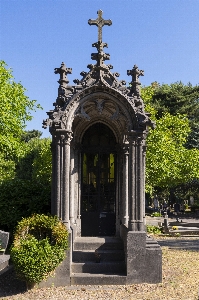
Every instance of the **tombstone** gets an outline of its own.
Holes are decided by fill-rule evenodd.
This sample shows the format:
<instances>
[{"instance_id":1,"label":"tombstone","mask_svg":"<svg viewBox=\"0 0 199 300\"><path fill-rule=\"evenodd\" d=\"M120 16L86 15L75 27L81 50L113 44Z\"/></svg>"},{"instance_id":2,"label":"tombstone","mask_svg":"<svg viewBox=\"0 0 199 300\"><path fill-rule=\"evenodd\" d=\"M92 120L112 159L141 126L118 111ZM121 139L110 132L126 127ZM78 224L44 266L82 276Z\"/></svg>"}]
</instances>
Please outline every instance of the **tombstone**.
<instances>
[{"instance_id":1,"label":"tombstone","mask_svg":"<svg viewBox=\"0 0 199 300\"><path fill-rule=\"evenodd\" d=\"M158 196L154 197L153 204L154 202L154 208L156 211L159 207L159 202L157 197Z\"/></svg>"},{"instance_id":2,"label":"tombstone","mask_svg":"<svg viewBox=\"0 0 199 300\"><path fill-rule=\"evenodd\" d=\"M168 204L164 198L163 203L163 210L166 211L168 206Z\"/></svg>"},{"instance_id":3,"label":"tombstone","mask_svg":"<svg viewBox=\"0 0 199 300\"><path fill-rule=\"evenodd\" d=\"M180 211L180 204L179 203L175 203L174 206L174 211L175 213L179 213Z\"/></svg>"},{"instance_id":4,"label":"tombstone","mask_svg":"<svg viewBox=\"0 0 199 300\"><path fill-rule=\"evenodd\" d=\"M86 275L75 279L73 272L75 258L78 254L75 248L78 247L81 252L92 239L98 244L103 240L105 244L109 242L122 240L124 256L124 272L120 277L106 275L95 277L98 284L126 284L148 282L154 283L161 282L162 266L162 256L160 247L156 242L148 239L145 230L145 171L146 137L150 126L154 129L154 124L144 109L143 101L140 94L140 84L139 77L145 75L136 65L126 73L132 77L130 86L126 86L126 82L118 79L119 75L117 72L111 73L112 66L104 63L111 56L103 51L108 45L102 41L102 26L112 24L111 20L103 20L101 9L96 20L89 20L88 24L98 26L98 41L92 45L96 50L90 57L95 63L87 65L89 70L80 72L82 78L73 80L76 85L70 85L67 76L73 72L63 62L60 67L55 69L55 73L60 75L59 81L58 96L54 105L54 109L48 112L48 119L43 122L43 128L49 127L52 138L52 178L51 213L60 217L70 233L70 241L71 245L66 264L67 273L62 270L62 276L70 276L69 280L64 284L94 284L94 277ZM101 262L97 264L98 268L103 267ZM102 251L104 244L98 248Z\"/></svg>"},{"instance_id":5,"label":"tombstone","mask_svg":"<svg viewBox=\"0 0 199 300\"><path fill-rule=\"evenodd\" d=\"M188 205L188 200L184 200L184 205Z\"/></svg>"},{"instance_id":6,"label":"tombstone","mask_svg":"<svg viewBox=\"0 0 199 300\"><path fill-rule=\"evenodd\" d=\"M7 232L0 230L0 236L1 248L5 250L2 252L4 254L6 250L8 244L9 238L9 232Z\"/></svg>"},{"instance_id":7,"label":"tombstone","mask_svg":"<svg viewBox=\"0 0 199 300\"><path fill-rule=\"evenodd\" d=\"M191 206L194 205L194 197L192 196L190 196L190 204Z\"/></svg>"},{"instance_id":8,"label":"tombstone","mask_svg":"<svg viewBox=\"0 0 199 300\"><path fill-rule=\"evenodd\" d=\"M5 252L8 244L9 238L9 233L4 231L1 231L0 229L0 239L2 251L0 251L0 271L4 269L8 266L10 257L10 255L6 255Z\"/></svg>"}]
</instances>

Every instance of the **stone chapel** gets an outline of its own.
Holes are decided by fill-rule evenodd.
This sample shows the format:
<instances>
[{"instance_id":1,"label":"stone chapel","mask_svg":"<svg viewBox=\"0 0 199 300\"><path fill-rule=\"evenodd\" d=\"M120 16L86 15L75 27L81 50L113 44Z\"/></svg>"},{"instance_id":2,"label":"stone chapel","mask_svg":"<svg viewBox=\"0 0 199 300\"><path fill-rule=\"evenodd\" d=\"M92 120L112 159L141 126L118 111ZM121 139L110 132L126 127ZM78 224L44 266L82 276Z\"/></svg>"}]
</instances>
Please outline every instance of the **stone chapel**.
<instances>
[{"instance_id":1,"label":"stone chapel","mask_svg":"<svg viewBox=\"0 0 199 300\"><path fill-rule=\"evenodd\" d=\"M139 77L145 74L135 66L126 72L132 80L128 86L124 80L119 80L119 73L111 71L113 67L105 62L111 56L103 51L109 45L102 41L102 26L111 25L113 21L102 19L102 10L99 10L97 19L88 21L89 25L96 25L98 29L98 41L91 45L97 50L90 55L94 63L87 66L88 70L80 73L82 78L73 80L74 85L70 85L67 76L73 72L63 62L59 68L55 68L55 74L60 74L58 96L54 105L54 109L48 112L48 119L43 122L43 128L49 127L52 138L52 174L51 213L58 216L69 230L70 248L67 252L67 258L57 270L57 274L54 280L54 285L93 284L126 284L147 282L152 283L162 282L162 259L161 248L153 239L148 237L145 230L145 170L146 138L149 127L155 127L149 116L145 111L143 102L141 98Z\"/></svg>"}]
</instances>

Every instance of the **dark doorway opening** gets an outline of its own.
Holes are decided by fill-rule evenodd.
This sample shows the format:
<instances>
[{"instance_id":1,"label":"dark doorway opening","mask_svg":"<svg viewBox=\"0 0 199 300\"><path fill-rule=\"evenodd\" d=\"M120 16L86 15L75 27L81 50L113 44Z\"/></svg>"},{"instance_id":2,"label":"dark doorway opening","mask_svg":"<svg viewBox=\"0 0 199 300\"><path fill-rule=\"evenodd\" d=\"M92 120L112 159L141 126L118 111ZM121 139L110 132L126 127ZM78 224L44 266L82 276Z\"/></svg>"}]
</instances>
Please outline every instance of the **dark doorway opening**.
<instances>
[{"instance_id":1,"label":"dark doorway opening","mask_svg":"<svg viewBox=\"0 0 199 300\"><path fill-rule=\"evenodd\" d=\"M117 160L116 151L116 140L112 131L105 125L101 123L96 123L85 132L82 143L82 173L81 206L81 232L82 236L110 236L115 235L116 224L116 158Z\"/></svg>"}]
</instances>

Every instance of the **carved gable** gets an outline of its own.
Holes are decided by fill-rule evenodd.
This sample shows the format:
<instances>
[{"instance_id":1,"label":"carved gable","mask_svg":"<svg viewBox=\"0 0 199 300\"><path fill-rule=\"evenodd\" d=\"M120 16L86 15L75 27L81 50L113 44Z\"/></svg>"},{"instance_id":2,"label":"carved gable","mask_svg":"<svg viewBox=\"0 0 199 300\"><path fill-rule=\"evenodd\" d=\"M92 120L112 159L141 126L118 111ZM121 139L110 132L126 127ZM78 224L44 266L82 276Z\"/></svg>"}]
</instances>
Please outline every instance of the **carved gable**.
<instances>
[{"instance_id":1,"label":"carved gable","mask_svg":"<svg viewBox=\"0 0 199 300\"><path fill-rule=\"evenodd\" d=\"M76 85L69 85L67 75L72 73L72 69L67 67L63 62L59 68L55 68L55 73L60 75L58 92L58 96L54 104L55 108L48 113L49 118L43 122L43 128L49 126L51 134L55 130L73 130L77 127L82 128L83 124L86 128L85 122L103 122L107 124L114 123L116 127L124 132L128 132L133 130L146 131L148 126L154 127L154 123L150 120L149 115L145 112L143 102L141 98L139 76L143 76L144 72L135 65L132 70L128 70L127 74L133 76L129 86L127 86L125 80L119 80L119 72L111 73L112 66L104 62L110 58L109 54L104 52L104 48L109 46L102 42L102 26L112 24L111 20L102 20L102 11L98 11L98 18L95 20L89 20L88 24L98 26L98 42L91 45L98 51L91 54L91 59L97 63L88 65L88 71L82 71L80 74L83 78L72 80Z\"/></svg>"}]
</instances>

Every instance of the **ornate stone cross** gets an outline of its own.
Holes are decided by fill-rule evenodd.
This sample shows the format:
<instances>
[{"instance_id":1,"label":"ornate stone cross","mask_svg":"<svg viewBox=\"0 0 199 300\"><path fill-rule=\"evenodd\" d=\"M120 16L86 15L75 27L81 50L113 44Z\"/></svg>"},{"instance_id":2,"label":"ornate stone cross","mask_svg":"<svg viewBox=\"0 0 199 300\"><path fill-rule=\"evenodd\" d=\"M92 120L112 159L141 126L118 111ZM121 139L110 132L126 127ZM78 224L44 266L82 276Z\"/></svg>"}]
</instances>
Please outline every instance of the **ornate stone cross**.
<instances>
[{"instance_id":1,"label":"ornate stone cross","mask_svg":"<svg viewBox=\"0 0 199 300\"><path fill-rule=\"evenodd\" d=\"M140 98L140 88L141 82L140 84L139 78L140 76L144 76L144 72L143 70L139 70L137 66L138 65L134 65L133 69L131 70L127 70L127 75L128 75L132 76L131 87L131 93L132 93L139 98Z\"/></svg>"},{"instance_id":2,"label":"ornate stone cross","mask_svg":"<svg viewBox=\"0 0 199 300\"><path fill-rule=\"evenodd\" d=\"M104 20L102 17L103 12L104 11L100 10L98 12L97 10L98 18L95 20L89 19L88 22L89 25L96 25L98 28L98 41L102 42L102 28L104 25L108 25L108 26L112 25L112 21L110 19L108 20Z\"/></svg>"},{"instance_id":3,"label":"ornate stone cross","mask_svg":"<svg viewBox=\"0 0 199 300\"><path fill-rule=\"evenodd\" d=\"M72 72L72 68L67 68L65 64L64 63L63 61L60 67L61 68L55 68L54 71L55 74L60 74L60 78L58 82L61 84L59 85L65 84L63 83L68 83L69 81L67 79L67 74L71 74Z\"/></svg>"},{"instance_id":4,"label":"ornate stone cross","mask_svg":"<svg viewBox=\"0 0 199 300\"><path fill-rule=\"evenodd\" d=\"M127 75L131 75L132 77L132 82L130 83L140 83L139 80L139 76L144 76L144 72L143 70L139 70L137 66L138 65L134 65L133 69L131 70L127 70Z\"/></svg>"}]
</instances>

